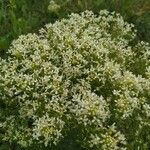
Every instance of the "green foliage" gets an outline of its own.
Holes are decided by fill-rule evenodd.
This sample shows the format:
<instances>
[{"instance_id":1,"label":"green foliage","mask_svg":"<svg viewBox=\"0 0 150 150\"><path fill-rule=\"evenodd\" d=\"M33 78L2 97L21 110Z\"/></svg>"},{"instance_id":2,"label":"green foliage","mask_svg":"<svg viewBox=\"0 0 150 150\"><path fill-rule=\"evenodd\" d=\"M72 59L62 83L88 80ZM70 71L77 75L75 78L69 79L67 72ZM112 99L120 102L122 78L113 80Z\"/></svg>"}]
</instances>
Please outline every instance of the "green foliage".
<instances>
[{"instance_id":1,"label":"green foliage","mask_svg":"<svg viewBox=\"0 0 150 150\"><path fill-rule=\"evenodd\" d=\"M149 44L141 41L135 42L136 34L131 24L126 23L120 15L103 10L98 15L94 15L91 11L86 11L80 15L72 13L69 19L63 19L52 24L48 24L40 30L39 34L33 34L21 35L17 40L13 41L8 53L9 55L7 59L1 59L0 62L0 119L1 141L8 143L12 149L17 149L22 150L26 149L41 150L49 150L47 149L57 150L127 150L139 149L144 150L149 149L150 145L150 72L150 48ZM60 7L55 3L50 3L54 5L48 8L52 11L60 10Z\"/></svg>"},{"instance_id":2,"label":"green foliage","mask_svg":"<svg viewBox=\"0 0 150 150\"><path fill-rule=\"evenodd\" d=\"M8 47L12 40L17 38L19 35L28 33L29 32L35 32L39 27L47 22L49 22L56 18L55 17L51 15L48 11L47 7L49 3L49 0L44 0L40 1L34 0L0 0L0 50L2 54L4 53L5 55L5 51Z\"/></svg>"}]
</instances>

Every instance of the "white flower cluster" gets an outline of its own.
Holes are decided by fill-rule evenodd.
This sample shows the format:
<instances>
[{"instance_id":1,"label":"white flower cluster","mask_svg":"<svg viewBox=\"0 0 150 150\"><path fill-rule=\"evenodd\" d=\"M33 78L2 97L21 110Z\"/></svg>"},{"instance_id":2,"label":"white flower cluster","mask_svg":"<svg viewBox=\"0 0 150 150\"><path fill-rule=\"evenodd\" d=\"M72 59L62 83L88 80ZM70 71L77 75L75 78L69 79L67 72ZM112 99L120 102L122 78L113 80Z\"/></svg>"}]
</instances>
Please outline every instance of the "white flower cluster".
<instances>
[{"instance_id":1,"label":"white flower cluster","mask_svg":"<svg viewBox=\"0 0 150 150\"><path fill-rule=\"evenodd\" d=\"M134 149L140 149L147 150L150 146L149 136L150 132L150 47L148 43L142 42L135 44L134 39L137 33L132 29L133 25L126 23L120 15L103 10L98 15L94 15L91 11L84 12L80 15L76 14L72 14L69 19L63 19L52 24L47 24L45 28L41 29L39 35L33 34L23 35L13 42L9 50L7 60L0 59L0 127L3 130L2 139L8 142L14 142L25 147L33 146L37 144L49 147L53 146L56 147L64 142L67 137L74 139L74 143L77 143L82 149L109 150Z\"/></svg>"},{"instance_id":2,"label":"white flower cluster","mask_svg":"<svg viewBox=\"0 0 150 150\"><path fill-rule=\"evenodd\" d=\"M61 136L61 131L63 127L64 123L63 121L55 117L49 117L49 115L47 114L41 118L39 118L39 119L35 121L33 125L36 126L33 129L33 134L34 132L33 137L38 140L39 140L39 137L44 137L43 141L45 142L45 146L47 146L49 141L53 141L54 145L55 143L56 145L59 139L62 135Z\"/></svg>"}]
</instances>

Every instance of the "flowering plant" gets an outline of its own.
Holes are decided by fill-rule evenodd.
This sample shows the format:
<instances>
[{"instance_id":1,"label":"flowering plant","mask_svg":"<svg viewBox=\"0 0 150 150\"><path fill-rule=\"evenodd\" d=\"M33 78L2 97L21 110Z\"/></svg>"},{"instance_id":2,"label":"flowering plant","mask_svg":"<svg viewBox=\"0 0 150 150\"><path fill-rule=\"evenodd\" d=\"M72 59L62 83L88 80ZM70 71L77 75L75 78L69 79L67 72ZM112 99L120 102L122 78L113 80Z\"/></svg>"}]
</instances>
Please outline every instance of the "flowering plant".
<instances>
[{"instance_id":1,"label":"flowering plant","mask_svg":"<svg viewBox=\"0 0 150 150\"><path fill-rule=\"evenodd\" d=\"M47 24L45 28L41 29L39 34L33 34L23 35L13 42L9 50L9 55L7 60L0 59L0 129L4 132L0 135L2 140L8 142L14 142L22 147L39 149L43 149L47 147L53 149L85 149L104 150L147 149L150 147L150 75L150 48L148 43L143 42L139 42L135 44L134 39L137 32L133 29L133 25L126 23L120 15L103 10L98 15L94 15L91 11L84 12L80 15L72 13L69 19L63 19L52 24Z\"/></svg>"}]
</instances>

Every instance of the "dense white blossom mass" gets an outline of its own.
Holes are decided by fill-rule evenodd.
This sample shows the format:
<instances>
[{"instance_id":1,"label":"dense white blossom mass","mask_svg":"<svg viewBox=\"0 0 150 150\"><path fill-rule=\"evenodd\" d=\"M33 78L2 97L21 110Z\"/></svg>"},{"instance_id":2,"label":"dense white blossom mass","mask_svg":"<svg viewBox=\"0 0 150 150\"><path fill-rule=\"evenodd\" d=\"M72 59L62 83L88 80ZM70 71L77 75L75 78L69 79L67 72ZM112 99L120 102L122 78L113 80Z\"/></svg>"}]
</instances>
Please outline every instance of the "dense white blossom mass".
<instances>
[{"instance_id":1,"label":"dense white blossom mass","mask_svg":"<svg viewBox=\"0 0 150 150\"><path fill-rule=\"evenodd\" d=\"M42 150L46 147L56 147L68 140L66 147L72 143L69 140L75 143L83 150L118 150L133 149L146 150L150 148L150 47L148 43L142 42L136 42L135 38L136 34L132 24L126 23L120 15L103 10L97 16L89 11L83 12L81 15L77 14L71 14L69 19L63 19L52 24L48 24L41 30L39 34L32 34L22 35L16 40L12 44L8 52L8 60L0 59L0 130L3 131L1 135L3 141L10 142L15 142L23 147L33 147L36 145L43 145Z\"/></svg>"}]
</instances>

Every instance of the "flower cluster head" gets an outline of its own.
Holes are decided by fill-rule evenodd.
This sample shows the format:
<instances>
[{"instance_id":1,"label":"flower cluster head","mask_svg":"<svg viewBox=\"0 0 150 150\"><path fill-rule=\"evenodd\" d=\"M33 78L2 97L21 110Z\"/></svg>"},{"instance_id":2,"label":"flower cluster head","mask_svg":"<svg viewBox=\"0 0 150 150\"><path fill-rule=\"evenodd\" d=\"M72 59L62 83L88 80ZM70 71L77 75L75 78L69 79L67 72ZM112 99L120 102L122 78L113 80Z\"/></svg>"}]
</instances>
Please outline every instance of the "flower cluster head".
<instances>
[{"instance_id":1,"label":"flower cluster head","mask_svg":"<svg viewBox=\"0 0 150 150\"><path fill-rule=\"evenodd\" d=\"M136 32L133 28L134 25L126 23L119 14L113 13L103 10L97 16L90 11L86 11L80 14L71 14L69 19L63 19L52 24L48 24L38 32L40 34L33 34L21 35L17 40L13 41L8 53L8 59L0 59L0 127L3 132L2 135L2 141L14 142L23 147L32 147L41 146L43 150L45 147L63 149L70 149L113 150L138 149L147 150L150 146L150 47L148 43L135 41Z\"/></svg>"},{"instance_id":2,"label":"flower cluster head","mask_svg":"<svg viewBox=\"0 0 150 150\"><path fill-rule=\"evenodd\" d=\"M59 6L56 2L55 4L55 1L51 0L49 4L48 9L50 12L57 12L60 8L60 4Z\"/></svg>"}]
</instances>

